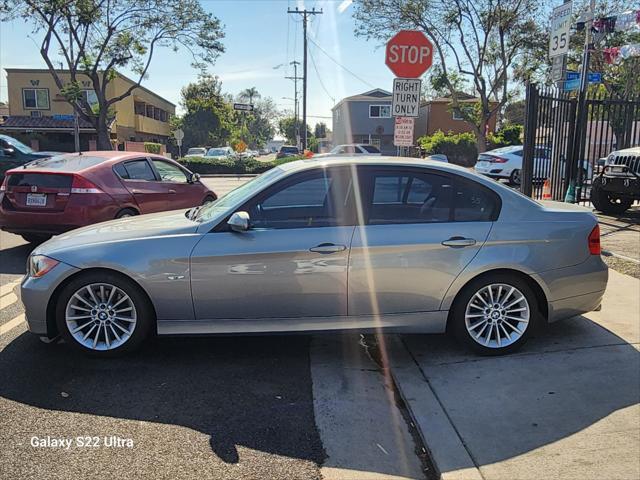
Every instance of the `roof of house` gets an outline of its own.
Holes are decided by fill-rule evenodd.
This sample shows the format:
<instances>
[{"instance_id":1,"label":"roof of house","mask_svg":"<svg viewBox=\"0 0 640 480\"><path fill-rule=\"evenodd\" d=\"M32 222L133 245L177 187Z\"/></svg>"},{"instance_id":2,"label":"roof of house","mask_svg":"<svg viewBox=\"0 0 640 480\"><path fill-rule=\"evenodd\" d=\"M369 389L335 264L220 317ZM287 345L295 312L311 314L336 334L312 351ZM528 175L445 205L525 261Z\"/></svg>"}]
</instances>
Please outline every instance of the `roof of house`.
<instances>
[{"instance_id":1,"label":"roof of house","mask_svg":"<svg viewBox=\"0 0 640 480\"><path fill-rule=\"evenodd\" d=\"M359 94L343 98L334 106L332 110L336 108L345 102L362 101L392 101L392 93L388 91L379 88L375 88L375 89Z\"/></svg>"},{"instance_id":2,"label":"roof of house","mask_svg":"<svg viewBox=\"0 0 640 480\"><path fill-rule=\"evenodd\" d=\"M50 73L48 69L21 68L4 68L5 72L26 73ZM139 84L138 88L166 102L175 107L176 105L172 102L143 86ZM118 76L129 82L133 84L137 82L132 80L120 72L117 72ZM65 69L58 69L57 72L64 73L69 73L69 70ZM78 72L78 74L82 75L82 72Z\"/></svg>"},{"instance_id":3,"label":"roof of house","mask_svg":"<svg viewBox=\"0 0 640 480\"><path fill-rule=\"evenodd\" d=\"M45 116L41 117L21 116L8 116L1 127L4 130L19 130L68 131L74 129L74 120L72 115L64 116ZM80 117L78 119L80 130L95 130L91 123Z\"/></svg>"}]
</instances>

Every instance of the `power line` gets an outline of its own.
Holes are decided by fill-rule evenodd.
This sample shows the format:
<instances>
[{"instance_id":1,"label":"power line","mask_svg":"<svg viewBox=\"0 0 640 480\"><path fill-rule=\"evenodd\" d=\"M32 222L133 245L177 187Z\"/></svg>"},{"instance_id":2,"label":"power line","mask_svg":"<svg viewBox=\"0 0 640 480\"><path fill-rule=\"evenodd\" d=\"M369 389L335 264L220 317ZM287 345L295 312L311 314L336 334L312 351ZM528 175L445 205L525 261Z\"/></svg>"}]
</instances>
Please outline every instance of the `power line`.
<instances>
[{"instance_id":1,"label":"power line","mask_svg":"<svg viewBox=\"0 0 640 480\"><path fill-rule=\"evenodd\" d=\"M335 99L329 92L325 86L320 75L313 55L311 51L309 51L310 58L320 84L322 88L327 95L331 100L334 105L335 103Z\"/></svg>"},{"instance_id":2,"label":"power line","mask_svg":"<svg viewBox=\"0 0 640 480\"><path fill-rule=\"evenodd\" d=\"M368 86L372 88L377 88L356 74L340 63L336 60L329 54L317 43L314 40L310 39L308 40L312 43L323 53L333 62L355 78Z\"/></svg>"}]
</instances>

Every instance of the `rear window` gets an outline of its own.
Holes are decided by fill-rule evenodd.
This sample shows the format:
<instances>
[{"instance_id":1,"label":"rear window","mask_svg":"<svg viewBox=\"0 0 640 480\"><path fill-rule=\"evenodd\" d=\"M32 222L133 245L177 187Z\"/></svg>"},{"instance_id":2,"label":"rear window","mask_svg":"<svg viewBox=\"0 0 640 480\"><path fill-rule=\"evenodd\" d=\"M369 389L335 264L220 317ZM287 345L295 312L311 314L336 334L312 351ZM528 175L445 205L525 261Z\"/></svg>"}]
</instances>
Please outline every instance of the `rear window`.
<instances>
[{"instance_id":1,"label":"rear window","mask_svg":"<svg viewBox=\"0 0 640 480\"><path fill-rule=\"evenodd\" d=\"M280 151L283 153L299 153L299 149L296 147L281 147Z\"/></svg>"},{"instance_id":2,"label":"rear window","mask_svg":"<svg viewBox=\"0 0 640 480\"><path fill-rule=\"evenodd\" d=\"M36 160L26 165L26 169L33 167L51 169L55 169L62 172L75 172L95 166L105 161L106 159L102 157L72 154L73 155L59 155L43 159Z\"/></svg>"},{"instance_id":3,"label":"rear window","mask_svg":"<svg viewBox=\"0 0 640 480\"><path fill-rule=\"evenodd\" d=\"M43 188L58 188L62 189L71 188L73 177L70 175L44 174L36 173L17 173L15 174L10 174L8 178L8 185L12 187L22 187L37 186Z\"/></svg>"},{"instance_id":4,"label":"rear window","mask_svg":"<svg viewBox=\"0 0 640 480\"><path fill-rule=\"evenodd\" d=\"M366 152L371 153L380 153L380 151L377 147L370 145L363 145L360 147L366 151Z\"/></svg>"}]
</instances>

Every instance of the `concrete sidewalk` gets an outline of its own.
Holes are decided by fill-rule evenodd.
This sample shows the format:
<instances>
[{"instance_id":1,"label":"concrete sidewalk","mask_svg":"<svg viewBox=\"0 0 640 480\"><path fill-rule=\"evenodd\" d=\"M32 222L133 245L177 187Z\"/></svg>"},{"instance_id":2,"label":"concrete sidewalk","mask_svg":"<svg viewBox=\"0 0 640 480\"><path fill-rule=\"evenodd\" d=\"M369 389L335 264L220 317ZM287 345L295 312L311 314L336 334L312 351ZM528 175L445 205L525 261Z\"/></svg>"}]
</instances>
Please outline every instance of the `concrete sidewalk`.
<instances>
[{"instance_id":1,"label":"concrete sidewalk","mask_svg":"<svg viewBox=\"0 0 640 480\"><path fill-rule=\"evenodd\" d=\"M479 357L464 351L456 344L443 336L406 336L391 342L390 363L393 376L423 436L432 458L444 479L518 480L551 478L574 479L640 479L640 280L610 270L610 279L602 310L551 325L536 336L517 354L504 357Z\"/></svg>"}]
</instances>

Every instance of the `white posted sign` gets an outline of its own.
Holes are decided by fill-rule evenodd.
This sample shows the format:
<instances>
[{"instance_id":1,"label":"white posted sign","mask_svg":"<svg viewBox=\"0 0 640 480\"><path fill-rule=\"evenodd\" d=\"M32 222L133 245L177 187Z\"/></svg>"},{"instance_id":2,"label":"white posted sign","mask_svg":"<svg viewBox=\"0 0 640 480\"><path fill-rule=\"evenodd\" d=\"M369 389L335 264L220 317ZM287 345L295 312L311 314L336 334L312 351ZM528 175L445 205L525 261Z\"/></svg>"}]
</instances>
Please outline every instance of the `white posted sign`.
<instances>
[{"instance_id":1,"label":"white posted sign","mask_svg":"<svg viewBox=\"0 0 640 480\"><path fill-rule=\"evenodd\" d=\"M569 47L569 41L571 22L572 2L570 1L558 7L554 8L551 16L550 29L549 58L551 58L559 55L567 54Z\"/></svg>"},{"instance_id":2,"label":"white posted sign","mask_svg":"<svg viewBox=\"0 0 640 480\"><path fill-rule=\"evenodd\" d=\"M173 132L173 135L176 140L177 145L180 146L182 145L182 141L184 137L184 132L182 129L178 129Z\"/></svg>"},{"instance_id":3,"label":"white posted sign","mask_svg":"<svg viewBox=\"0 0 640 480\"><path fill-rule=\"evenodd\" d=\"M395 78L393 84L392 111L392 115L396 117L418 117L419 113L420 99L421 83L421 79Z\"/></svg>"},{"instance_id":4,"label":"white posted sign","mask_svg":"<svg viewBox=\"0 0 640 480\"><path fill-rule=\"evenodd\" d=\"M413 145L413 141L414 125L415 119L411 117L395 117L394 140L394 145L397 146L407 147Z\"/></svg>"}]
</instances>

